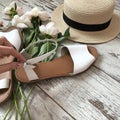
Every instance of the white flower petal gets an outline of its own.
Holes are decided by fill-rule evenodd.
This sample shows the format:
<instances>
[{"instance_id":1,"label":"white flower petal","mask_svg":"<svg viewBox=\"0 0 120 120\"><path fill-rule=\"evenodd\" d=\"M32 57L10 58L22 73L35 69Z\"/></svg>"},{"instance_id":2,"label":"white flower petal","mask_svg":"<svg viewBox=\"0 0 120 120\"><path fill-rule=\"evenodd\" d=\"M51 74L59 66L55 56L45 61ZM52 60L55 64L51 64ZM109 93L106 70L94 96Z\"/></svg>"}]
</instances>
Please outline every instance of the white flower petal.
<instances>
[{"instance_id":1,"label":"white flower petal","mask_svg":"<svg viewBox=\"0 0 120 120\"><path fill-rule=\"evenodd\" d=\"M32 27L33 26L30 19L29 18L25 18L24 21L24 23L28 25L30 27Z\"/></svg>"},{"instance_id":2,"label":"white flower petal","mask_svg":"<svg viewBox=\"0 0 120 120\"><path fill-rule=\"evenodd\" d=\"M21 7L17 7L17 10L16 10L19 16L23 15L24 11L23 13L23 8Z\"/></svg>"},{"instance_id":3,"label":"white flower petal","mask_svg":"<svg viewBox=\"0 0 120 120\"><path fill-rule=\"evenodd\" d=\"M11 2L9 6L12 8L15 8L15 3L17 2L13 1L12 4Z\"/></svg>"},{"instance_id":4,"label":"white flower petal","mask_svg":"<svg viewBox=\"0 0 120 120\"><path fill-rule=\"evenodd\" d=\"M19 23L23 22L18 15L17 16L16 14L12 20L12 25L16 25L15 26Z\"/></svg>"},{"instance_id":5,"label":"white flower petal","mask_svg":"<svg viewBox=\"0 0 120 120\"><path fill-rule=\"evenodd\" d=\"M32 16L36 17L39 16L39 12L40 12L38 8L36 7L34 8L30 11L32 15Z\"/></svg>"},{"instance_id":6,"label":"white flower petal","mask_svg":"<svg viewBox=\"0 0 120 120\"><path fill-rule=\"evenodd\" d=\"M25 14L20 17L20 18L23 22L24 23L30 27L32 27L31 18L31 13L30 12L26 12Z\"/></svg>"},{"instance_id":7,"label":"white flower petal","mask_svg":"<svg viewBox=\"0 0 120 120\"><path fill-rule=\"evenodd\" d=\"M50 35L55 36L59 33L58 29L54 27L52 27L50 31Z\"/></svg>"},{"instance_id":8,"label":"white flower petal","mask_svg":"<svg viewBox=\"0 0 120 120\"><path fill-rule=\"evenodd\" d=\"M39 25L39 29L42 34L45 34L46 33L46 29L45 25L41 25L40 27Z\"/></svg>"},{"instance_id":9,"label":"white flower petal","mask_svg":"<svg viewBox=\"0 0 120 120\"><path fill-rule=\"evenodd\" d=\"M22 28L28 28L28 26L26 24L22 23L18 23L16 27L24 29Z\"/></svg>"},{"instance_id":10,"label":"white flower petal","mask_svg":"<svg viewBox=\"0 0 120 120\"><path fill-rule=\"evenodd\" d=\"M45 33L50 35L54 37L55 36L59 33L59 31L55 26L54 22L50 22L45 26L46 25L41 25L39 28L42 34L46 34Z\"/></svg>"},{"instance_id":11,"label":"white flower petal","mask_svg":"<svg viewBox=\"0 0 120 120\"><path fill-rule=\"evenodd\" d=\"M3 11L4 14L8 14L9 16L10 12L11 7L6 7Z\"/></svg>"},{"instance_id":12,"label":"white flower petal","mask_svg":"<svg viewBox=\"0 0 120 120\"><path fill-rule=\"evenodd\" d=\"M46 21L49 20L50 15L49 14L48 12L44 11L40 11L39 16L39 17L42 21Z\"/></svg>"},{"instance_id":13,"label":"white flower petal","mask_svg":"<svg viewBox=\"0 0 120 120\"><path fill-rule=\"evenodd\" d=\"M46 33L52 35L52 36L56 36L59 32L59 30L55 27L55 23L53 22L49 22L46 26Z\"/></svg>"},{"instance_id":14,"label":"white flower petal","mask_svg":"<svg viewBox=\"0 0 120 120\"><path fill-rule=\"evenodd\" d=\"M27 19L31 20L31 18L32 16L30 12L27 12L20 17L22 20L23 20L27 18Z\"/></svg>"},{"instance_id":15,"label":"white flower petal","mask_svg":"<svg viewBox=\"0 0 120 120\"><path fill-rule=\"evenodd\" d=\"M53 22L49 22L46 26L47 29L52 29L50 28L54 27L55 23Z\"/></svg>"}]
</instances>

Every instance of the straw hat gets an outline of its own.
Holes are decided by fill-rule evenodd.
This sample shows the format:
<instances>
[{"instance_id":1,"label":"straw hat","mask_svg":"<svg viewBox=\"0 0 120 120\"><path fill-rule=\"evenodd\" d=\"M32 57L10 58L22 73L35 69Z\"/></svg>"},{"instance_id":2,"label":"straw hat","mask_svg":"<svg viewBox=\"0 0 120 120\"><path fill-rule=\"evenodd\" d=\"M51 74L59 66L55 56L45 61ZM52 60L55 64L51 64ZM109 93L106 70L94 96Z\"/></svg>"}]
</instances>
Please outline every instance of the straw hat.
<instances>
[{"instance_id":1,"label":"straw hat","mask_svg":"<svg viewBox=\"0 0 120 120\"><path fill-rule=\"evenodd\" d=\"M63 32L70 26L70 33L71 37L70 39L77 42L88 43L102 43L111 40L120 33L120 14L115 11L114 10L115 4L115 0L64 0L64 4L61 5L56 8L53 12L51 17L52 21L54 21L56 25L59 29L62 33Z\"/></svg>"}]
</instances>

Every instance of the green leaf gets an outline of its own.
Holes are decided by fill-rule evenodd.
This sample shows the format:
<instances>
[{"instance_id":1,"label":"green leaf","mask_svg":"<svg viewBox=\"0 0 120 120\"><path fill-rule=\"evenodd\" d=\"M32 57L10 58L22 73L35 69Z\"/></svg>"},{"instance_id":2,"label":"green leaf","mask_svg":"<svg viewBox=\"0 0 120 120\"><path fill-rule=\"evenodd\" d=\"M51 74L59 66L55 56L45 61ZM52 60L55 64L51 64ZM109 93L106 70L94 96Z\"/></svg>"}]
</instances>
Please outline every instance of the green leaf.
<instances>
[{"instance_id":1,"label":"green leaf","mask_svg":"<svg viewBox=\"0 0 120 120\"><path fill-rule=\"evenodd\" d=\"M45 38L50 39L52 38L52 36L48 34L45 34Z\"/></svg>"},{"instance_id":2,"label":"green leaf","mask_svg":"<svg viewBox=\"0 0 120 120\"><path fill-rule=\"evenodd\" d=\"M55 53L51 54L48 58L47 61L49 61L53 60L56 54L57 53Z\"/></svg>"},{"instance_id":3,"label":"green leaf","mask_svg":"<svg viewBox=\"0 0 120 120\"><path fill-rule=\"evenodd\" d=\"M17 9L17 4L15 2L15 12Z\"/></svg>"},{"instance_id":4,"label":"green leaf","mask_svg":"<svg viewBox=\"0 0 120 120\"><path fill-rule=\"evenodd\" d=\"M57 42L60 42L64 40L69 38L70 36L70 28L67 28L64 33L64 35L61 34L63 33L59 33L57 37Z\"/></svg>"},{"instance_id":5,"label":"green leaf","mask_svg":"<svg viewBox=\"0 0 120 120\"><path fill-rule=\"evenodd\" d=\"M71 27L67 28L63 36L65 36L67 39L70 35L70 28Z\"/></svg>"},{"instance_id":6,"label":"green leaf","mask_svg":"<svg viewBox=\"0 0 120 120\"><path fill-rule=\"evenodd\" d=\"M54 49L55 47L52 43L48 42L47 42L43 44L40 50L39 56L40 55L44 54ZM55 53L51 54L50 56L43 60L43 62L51 61L55 56L57 54Z\"/></svg>"},{"instance_id":7,"label":"green leaf","mask_svg":"<svg viewBox=\"0 0 120 120\"><path fill-rule=\"evenodd\" d=\"M57 38L57 42L60 42L68 38L64 36L63 37Z\"/></svg>"},{"instance_id":8,"label":"green leaf","mask_svg":"<svg viewBox=\"0 0 120 120\"><path fill-rule=\"evenodd\" d=\"M47 43L48 42L44 43L41 47L39 54L40 55L42 55L46 53L47 51Z\"/></svg>"},{"instance_id":9,"label":"green leaf","mask_svg":"<svg viewBox=\"0 0 120 120\"><path fill-rule=\"evenodd\" d=\"M17 14L17 10L16 12L15 8L12 7L10 10L10 15L9 15L11 19Z\"/></svg>"},{"instance_id":10,"label":"green leaf","mask_svg":"<svg viewBox=\"0 0 120 120\"><path fill-rule=\"evenodd\" d=\"M45 35L43 34L39 34L39 38L42 40L45 39Z\"/></svg>"},{"instance_id":11,"label":"green leaf","mask_svg":"<svg viewBox=\"0 0 120 120\"><path fill-rule=\"evenodd\" d=\"M35 45L38 47L38 51L36 53L33 57L35 57L39 56L39 54L41 47L43 44L44 43L40 43Z\"/></svg>"},{"instance_id":12,"label":"green leaf","mask_svg":"<svg viewBox=\"0 0 120 120\"><path fill-rule=\"evenodd\" d=\"M40 24L41 26L41 21L39 17L38 16L36 17L32 17L31 22L34 28L36 29L37 28L38 30L39 26Z\"/></svg>"},{"instance_id":13,"label":"green leaf","mask_svg":"<svg viewBox=\"0 0 120 120\"><path fill-rule=\"evenodd\" d=\"M30 47L30 48L28 52L28 54L32 57L34 57L39 51L39 47L37 46L34 46Z\"/></svg>"},{"instance_id":14,"label":"green leaf","mask_svg":"<svg viewBox=\"0 0 120 120\"><path fill-rule=\"evenodd\" d=\"M46 39L51 39L53 37L51 35L47 34L39 34L39 37L41 40Z\"/></svg>"},{"instance_id":15,"label":"green leaf","mask_svg":"<svg viewBox=\"0 0 120 120\"><path fill-rule=\"evenodd\" d=\"M53 60L56 54L57 53L55 53L51 54L48 58L47 61L49 61ZM53 50L55 47L54 45L50 43L49 51Z\"/></svg>"},{"instance_id":16,"label":"green leaf","mask_svg":"<svg viewBox=\"0 0 120 120\"><path fill-rule=\"evenodd\" d=\"M35 32L33 28L27 28L23 30L23 38L25 47L27 47L30 42L31 44L32 39L33 40Z\"/></svg>"}]
</instances>

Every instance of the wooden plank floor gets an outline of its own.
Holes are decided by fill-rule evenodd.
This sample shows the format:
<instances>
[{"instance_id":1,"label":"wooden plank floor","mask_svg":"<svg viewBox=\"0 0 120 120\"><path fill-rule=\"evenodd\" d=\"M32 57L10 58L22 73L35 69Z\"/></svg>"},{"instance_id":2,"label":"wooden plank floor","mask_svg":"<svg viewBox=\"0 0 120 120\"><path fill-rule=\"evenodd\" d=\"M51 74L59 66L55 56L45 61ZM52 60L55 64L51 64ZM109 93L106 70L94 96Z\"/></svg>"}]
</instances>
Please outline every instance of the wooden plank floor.
<instances>
[{"instance_id":1,"label":"wooden plank floor","mask_svg":"<svg viewBox=\"0 0 120 120\"><path fill-rule=\"evenodd\" d=\"M30 97L29 102L29 106L30 112L32 115L32 120L120 120L120 33L115 39L109 42L103 44L93 45L94 46L98 49L99 56L96 62L86 71L82 73L75 76L69 77L63 77L52 79L41 81L37 84ZM63 3L63 0L15 0L20 4L18 5L23 6L24 9L29 10L34 7L36 6L40 8L42 10L47 10L51 13L59 4ZM9 101L4 104L0 105L0 120L2 120L3 117L10 101ZM0 11L13 0L0 0ZM120 0L116 0L116 5L115 9L116 9L120 12ZM14 115L7 119L10 120L14 120ZM0 17L2 17L2 13L0 13ZM27 85L28 89L31 86Z\"/></svg>"}]
</instances>

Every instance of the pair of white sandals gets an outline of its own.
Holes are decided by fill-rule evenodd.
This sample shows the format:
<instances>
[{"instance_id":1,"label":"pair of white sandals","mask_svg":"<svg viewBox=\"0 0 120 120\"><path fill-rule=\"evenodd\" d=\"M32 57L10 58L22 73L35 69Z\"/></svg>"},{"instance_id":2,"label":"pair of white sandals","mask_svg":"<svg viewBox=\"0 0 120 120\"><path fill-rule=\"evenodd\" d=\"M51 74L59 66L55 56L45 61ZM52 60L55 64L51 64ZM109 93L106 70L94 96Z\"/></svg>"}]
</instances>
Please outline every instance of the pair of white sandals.
<instances>
[{"instance_id":1,"label":"pair of white sandals","mask_svg":"<svg viewBox=\"0 0 120 120\"><path fill-rule=\"evenodd\" d=\"M20 81L25 83L38 82L41 80L43 80L56 77L74 75L80 73L84 71L89 68L96 59L98 55L96 48L94 48L94 47L76 43L70 42L65 42L58 50L58 57L51 61L47 62L41 62L41 61L49 56L55 52L56 52L58 45L56 41L52 39L47 39L49 40L38 40L37 42L33 43L29 46L21 51L21 54L26 55L24 54L28 54L24 51L29 48L31 45L34 46L34 44L39 44L39 43L47 41L52 42L53 45L55 45L55 48L51 51L43 55L33 58L27 59L27 61L25 62L23 67L20 67L15 70L16 78ZM12 82L11 71L10 71L0 74L0 103L6 100L10 95L12 88ZM21 38L18 30L17 29L13 29L13 30L5 32L0 32L0 35L5 36L12 45L13 45L18 51L22 43L22 39ZM7 58L9 61L10 62L14 60L14 58L11 59ZM0 60L0 64L4 64L1 61L3 60Z\"/></svg>"}]
</instances>

